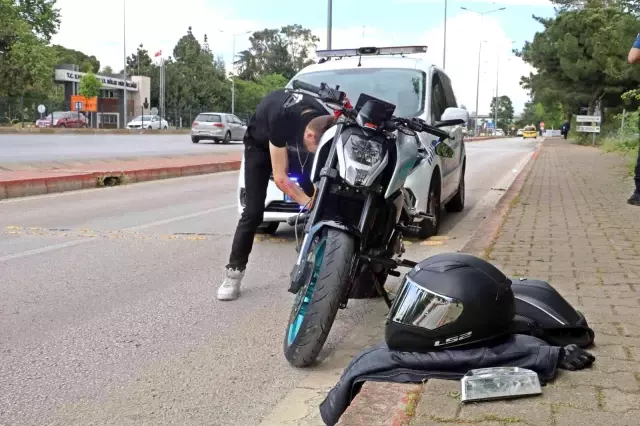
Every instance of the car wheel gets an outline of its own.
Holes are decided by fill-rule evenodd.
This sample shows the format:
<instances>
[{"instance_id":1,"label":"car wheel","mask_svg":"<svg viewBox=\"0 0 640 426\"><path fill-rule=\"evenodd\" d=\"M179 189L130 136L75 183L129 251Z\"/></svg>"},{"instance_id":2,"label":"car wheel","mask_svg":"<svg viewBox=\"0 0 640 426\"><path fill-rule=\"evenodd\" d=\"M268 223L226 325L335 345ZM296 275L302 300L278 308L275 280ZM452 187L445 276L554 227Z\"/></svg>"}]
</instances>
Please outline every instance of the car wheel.
<instances>
[{"instance_id":1,"label":"car wheel","mask_svg":"<svg viewBox=\"0 0 640 426\"><path fill-rule=\"evenodd\" d=\"M432 180L429 192L429 198L427 202L427 214L435 215L435 223L427 219L423 219L419 226L418 236L423 239L425 239L438 234L441 218L441 204L440 195L436 180Z\"/></svg>"},{"instance_id":2,"label":"car wheel","mask_svg":"<svg viewBox=\"0 0 640 426\"><path fill-rule=\"evenodd\" d=\"M224 145L225 144L229 144L231 140L231 134L228 130L223 140Z\"/></svg>"},{"instance_id":3,"label":"car wheel","mask_svg":"<svg viewBox=\"0 0 640 426\"><path fill-rule=\"evenodd\" d=\"M191 137L191 139L193 143L197 143L199 142L199 138L195 137Z\"/></svg>"},{"instance_id":4,"label":"car wheel","mask_svg":"<svg viewBox=\"0 0 640 426\"><path fill-rule=\"evenodd\" d=\"M150 126L149 125L148 130L152 130L152 127Z\"/></svg>"},{"instance_id":5,"label":"car wheel","mask_svg":"<svg viewBox=\"0 0 640 426\"><path fill-rule=\"evenodd\" d=\"M459 212L463 211L465 204L465 166L463 166L462 173L457 192L455 196L445 205L447 212Z\"/></svg>"},{"instance_id":6,"label":"car wheel","mask_svg":"<svg viewBox=\"0 0 640 426\"><path fill-rule=\"evenodd\" d=\"M279 222L265 222L266 226L260 227L258 229L259 232L266 234L271 235L275 234L279 226Z\"/></svg>"},{"instance_id":7,"label":"car wheel","mask_svg":"<svg viewBox=\"0 0 640 426\"><path fill-rule=\"evenodd\" d=\"M66 125L65 124L61 124L57 127L62 128L66 128Z\"/></svg>"},{"instance_id":8,"label":"car wheel","mask_svg":"<svg viewBox=\"0 0 640 426\"><path fill-rule=\"evenodd\" d=\"M168 127L166 126L162 128L165 130L168 130Z\"/></svg>"}]
</instances>

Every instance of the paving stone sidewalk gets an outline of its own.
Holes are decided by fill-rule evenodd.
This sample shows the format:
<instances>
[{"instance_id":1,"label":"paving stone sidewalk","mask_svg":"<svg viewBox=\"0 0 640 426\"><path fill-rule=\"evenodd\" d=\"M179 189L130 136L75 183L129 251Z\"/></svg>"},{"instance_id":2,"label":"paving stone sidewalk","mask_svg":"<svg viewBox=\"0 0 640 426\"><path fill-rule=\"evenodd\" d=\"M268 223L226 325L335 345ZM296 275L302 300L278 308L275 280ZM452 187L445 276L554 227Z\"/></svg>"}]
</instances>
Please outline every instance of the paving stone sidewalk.
<instances>
[{"instance_id":1,"label":"paving stone sidewalk","mask_svg":"<svg viewBox=\"0 0 640 426\"><path fill-rule=\"evenodd\" d=\"M459 401L459 382L433 380L421 386L385 384L387 391L405 395L403 407L400 411L392 404L391 410L412 414L410 421L400 420L393 423L420 426L448 424L465 425L493 425L516 424L543 426L587 425L628 426L640 424L640 208L627 205L626 200L632 191L632 181L627 175L627 164L620 156L604 154L597 148L577 146L560 139L547 139L518 197L514 199L497 238L483 253L507 274L548 280L578 309L583 312L596 332L596 346L590 349L597 357L593 368L579 372L560 371L555 381L543 388L543 396L517 400L462 405ZM369 426L381 425L366 413L348 410L340 421L342 425L362 424L364 417ZM363 389L369 399L375 385L367 383Z\"/></svg>"}]
</instances>

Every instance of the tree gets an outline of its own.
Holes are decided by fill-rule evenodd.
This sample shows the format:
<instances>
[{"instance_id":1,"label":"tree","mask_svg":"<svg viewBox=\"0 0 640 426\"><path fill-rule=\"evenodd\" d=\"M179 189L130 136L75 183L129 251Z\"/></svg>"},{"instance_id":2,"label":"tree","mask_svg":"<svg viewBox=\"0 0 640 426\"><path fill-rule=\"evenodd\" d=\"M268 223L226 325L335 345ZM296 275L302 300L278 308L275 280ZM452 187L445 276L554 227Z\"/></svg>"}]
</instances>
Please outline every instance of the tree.
<instances>
[{"instance_id":1,"label":"tree","mask_svg":"<svg viewBox=\"0 0 640 426\"><path fill-rule=\"evenodd\" d=\"M48 43L53 35L57 33L60 23L60 9L55 7L56 0L15 0L14 2L20 18L31 28L35 35Z\"/></svg>"},{"instance_id":2,"label":"tree","mask_svg":"<svg viewBox=\"0 0 640 426\"><path fill-rule=\"evenodd\" d=\"M279 74L288 79L292 78L299 70L310 63L310 51L316 48L316 43L320 40L309 31L298 24L294 24L276 29L266 29L254 32L249 39L251 45L249 49L239 53L239 58L235 63L240 71L239 76L244 79L256 81L261 77L271 74Z\"/></svg>"},{"instance_id":3,"label":"tree","mask_svg":"<svg viewBox=\"0 0 640 426\"><path fill-rule=\"evenodd\" d=\"M512 122L514 115L514 108L511 100L509 96L503 95L498 98L494 97L491 102L490 107L492 114L496 109L496 102L497 104L497 127L502 129L506 131L507 127Z\"/></svg>"},{"instance_id":4,"label":"tree","mask_svg":"<svg viewBox=\"0 0 640 426\"><path fill-rule=\"evenodd\" d=\"M624 11L618 6L602 7L602 2L588 1L583 8L559 12L555 18L549 19L533 17L544 26L544 31L536 34L532 42L526 42L524 48L518 53L525 61L537 69L537 73L522 79L522 86L530 90L536 101L548 105L562 104L566 112L575 111L582 106L587 106L590 115L605 97L620 104L619 95L628 88L635 87L640 83L640 72L625 61L629 46L629 40L633 40L637 32L637 19L630 13Z\"/></svg>"},{"instance_id":5,"label":"tree","mask_svg":"<svg viewBox=\"0 0 640 426\"><path fill-rule=\"evenodd\" d=\"M143 44L140 44L137 49L137 52L126 58L127 68L127 75L139 75L150 76L155 66L152 59L149 54L148 50L144 49Z\"/></svg>"},{"instance_id":6,"label":"tree","mask_svg":"<svg viewBox=\"0 0 640 426\"><path fill-rule=\"evenodd\" d=\"M12 0L0 0L0 77L0 95L12 97L23 96L31 92L46 92L51 86L51 74L56 62L55 54L47 45L47 29L34 26L30 23L40 25L40 19L43 15L28 10L29 2L20 2L16 3ZM43 2L34 1L37 5Z\"/></svg>"},{"instance_id":7,"label":"tree","mask_svg":"<svg viewBox=\"0 0 640 426\"><path fill-rule=\"evenodd\" d=\"M102 86L102 82L91 72L90 72L82 76L79 85L79 94L87 98L91 98L99 96Z\"/></svg>"},{"instance_id":8,"label":"tree","mask_svg":"<svg viewBox=\"0 0 640 426\"><path fill-rule=\"evenodd\" d=\"M107 76L111 76L115 73L114 72L111 66L105 66L100 72L100 74Z\"/></svg>"},{"instance_id":9,"label":"tree","mask_svg":"<svg viewBox=\"0 0 640 426\"><path fill-rule=\"evenodd\" d=\"M236 112L239 114L252 114L255 110L258 104L266 94L274 90L284 87L289 80L278 74L272 74L260 78L258 81L244 80L236 80Z\"/></svg>"},{"instance_id":10,"label":"tree","mask_svg":"<svg viewBox=\"0 0 640 426\"><path fill-rule=\"evenodd\" d=\"M90 56L82 52L64 47L59 45L53 45L52 48L57 58L56 65L67 64L74 64L78 66L80 72L98 72L100 68L100 61L93 55Z\"/></svg>"}]
</instances>

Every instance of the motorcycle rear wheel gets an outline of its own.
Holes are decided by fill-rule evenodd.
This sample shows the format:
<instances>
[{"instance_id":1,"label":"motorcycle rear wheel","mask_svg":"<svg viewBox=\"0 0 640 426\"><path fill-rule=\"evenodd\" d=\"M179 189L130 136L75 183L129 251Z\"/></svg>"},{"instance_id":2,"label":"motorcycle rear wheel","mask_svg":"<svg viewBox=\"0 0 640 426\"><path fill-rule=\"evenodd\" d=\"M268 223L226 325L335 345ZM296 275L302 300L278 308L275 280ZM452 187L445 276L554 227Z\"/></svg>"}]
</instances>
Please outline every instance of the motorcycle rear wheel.
<instances>
[{"instance_id":1,"label":"motorcycle rear wheel","mask_svg":"<svg viewBox=\"0 0 640 426\"><path fill-rule=\"evenodd\" d=\"M347 291L350 269L355 251L355 241L353 237L346 233L332 229L325 229L312 245L309 251L309 257L313 262L313 266L310 280L297 292L284 338L284 352L286 360L294 367L303 368L313 365L321 351L330 331L344 294Z\"/></svg>"}]
</instances>

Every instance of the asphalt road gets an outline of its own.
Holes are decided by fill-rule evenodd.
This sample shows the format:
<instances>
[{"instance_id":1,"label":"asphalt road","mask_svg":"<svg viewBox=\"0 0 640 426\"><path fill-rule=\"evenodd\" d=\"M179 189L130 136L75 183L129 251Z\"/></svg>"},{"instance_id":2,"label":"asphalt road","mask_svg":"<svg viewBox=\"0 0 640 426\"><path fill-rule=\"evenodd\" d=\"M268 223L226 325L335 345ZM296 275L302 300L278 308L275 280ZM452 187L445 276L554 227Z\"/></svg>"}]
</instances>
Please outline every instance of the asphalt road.
<instances>
[{"instance_id":1,"label":"asphalt road","mask_svg":"<svg viewBox=\"0 0 640 426\"><path fill-rule=\"evenodd\" d=\"M215 144L211 141L203 141L197 144L191 142L189 134L177 135L86 135L64 134L49 135L41 134L0 135L0 163L15 163L49 161L103 159L110 159L120 157L135 157L196 154L223 153L242 150L242 142L233 142L229 145Z\"/></svg>"},{"instance_id":2,"label":"asphalt road","mask_svg":"<svg viewBox=\"0 0 640 426\"><path fill-rule=\"evenodd\" d=\"M307 372L289 367L282 354L282 340L293 297L286 290L288 275L295 258L292 229L285 226L272 238L263 238L255 243L241 298L234 302L216 302L214 294L227 258L236 219L235 195L237 172L224 173L109 188L1 201L0 209L0 425L169 425L257 425L276 403L303 379ZM479 221L491 206L482 205L494 188L536 145L515 139L468 144L467 210L460 214L445 215L444 232L458 234ZM378 301L351 301L335 322L322 357L334 350L348 331L366 317Z\"/></svg>"}]
</instances>

